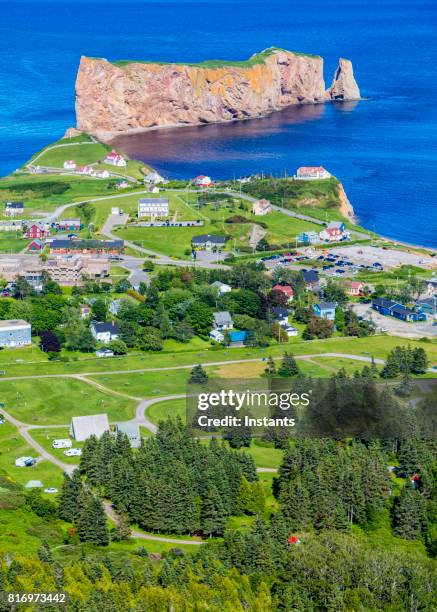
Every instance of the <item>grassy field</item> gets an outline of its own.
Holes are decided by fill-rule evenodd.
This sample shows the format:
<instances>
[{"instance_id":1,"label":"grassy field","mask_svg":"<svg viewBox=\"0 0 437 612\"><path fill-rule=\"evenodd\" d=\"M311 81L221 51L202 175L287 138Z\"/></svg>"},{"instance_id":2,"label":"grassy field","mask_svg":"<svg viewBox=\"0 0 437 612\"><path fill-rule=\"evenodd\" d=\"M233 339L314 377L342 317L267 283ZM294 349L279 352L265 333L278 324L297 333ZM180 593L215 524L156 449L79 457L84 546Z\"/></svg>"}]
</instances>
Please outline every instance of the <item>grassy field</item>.
<instances>
[{"instance_id":1,"label":"grassy field","mask_svg":"<svg viewBox=\"0 0 437 612\"><path fill-rule=\"evenodd\" d=\"M38 461L33 467L15 467L15 460L22 456L37 457L37 452L31 447L27 443L21 436L16 428L11 424L7 422L0 426L0 468L4 469L12 479L24 486L30 480L39 480L43 483L44 487L59 487L62 483L62 471L56 466L45 460Z\"/></svg>"},{"instance_id":2,"label":"grassy field","mask_svg":"<svg viewBox=\"0 0 437 612\"><path fill-rule=\"evenodd\" d=\"M165 401L154 404L147 409L146 415L152 423L158 424L160 420L165 420L170 417L173 418L180 417L184 423L186 419L186 400L182 398L178 399Z\"/></svg>"},{"instance_id":3,"label":"grassy field","mask_svg":"<svg viewBox=\"0 0 437 612\"><path fill-rule=\"evenodd\" d=\"M20 234L13 232L0 232L0 253L17 253L21 251L26 248L31 241L22 238L22 234Z\"/></svg>"},{"instance_id":4,"label":"grassy field","mask_svg":"<svg viewBox=\"0 0 437 612\"><path fill-rule=\"evenodd\" d=\"M260 360L269 356L280 357L285 350L296 355L317 355L323 353L332 352L379 358L385 358L390 350L399 345L424 348L429 356L430 366L437 365L437 341L427 342L384 335L378 335L365 338L345 337L336 337L324 340L303 341L300 337L290 339L290 342L263 348L225 348L215 349L210 346L200 349L194 349L189 345L180 345L180 352L164 351L157 353L138 353L121 357L102 360L97 358L92 354L79 354L80 359L64 362L49 362L46 355L36 347L25 349L11 349L0 351L0 376L24 376L50 374L76 374L110 372L125 370L148 369L184 366L200 363L206 364L215 362L252 359ZM359 367L364 365L357 361Z\"/></svg>"},{"instance_id":5,"label":"grassy field","mask_svg":"<svg viewBox=\"0 0 437 612\"><path fill-rule=\"evenodd\" d=\"M26 423L40 425L68 425L72 416L87 415L106 412L110 421L119 420L126 420L134 416L134 408L135 402L126 398L116 397L101 391L82 381L67 378L54 380L46 379L33 380L29 379L23 380L18 383L10 381L0 381L0 396L5 405L5 409L17 419Z\"/></svg>"},{"instance_id":6,"label":"grassy field","mask_svg":"<svg viewBox=\"0 0 437 612\"><path fill-rule=\"evenodd\" d=\"M181 63L178 65L186 66L190 66L202 68L219 68L229 66L245 68L248 68L264 62L266 58L276 51L284 51L299 56L315 58L320 58L320 56L298 52L284 50L277 47L271 47L261 52L253 54L251 57L245 60L207 60L195 63ZM132 63L138 63L164 65L169 65L171 62L155 62L140 60L117 60L119 61L112 62L115 66L124 67ZM170 64L179 64L177 63L173 62ZM92 58L96 60L100 58Z\"/></svg>"},{"instance_id":7,"label":"grassy field","mask_svg":"<svg viewBox=\"0 0 437 612\"><path fill-rule=\"evenodd\" d=\"M23 200L25 208L23 218L33 217L40 212L51 212L58 206L75 201L85 200L115 194L115 187L116 179L98 180L87 177L73 176L17 174L0 180L0 201L13 200ZM69 217L73 216L71 210L65 216ZM0 211L3 219L3 207Z\"/></svg>"},{"instance_id":8,"label":"grassy field","mask_svg":"<svg viewBox=\"0 0 437 612\"><path fill-rule=\"evenodd\" d=\"M258 439L253 439L250 447L243 450L251 455L257 467L273 468L278 469L282 463L283 455L283 451L279 449L276 449L272 446Z\"/></svg>"},{"instance_id":9,"label":"grassy field","mask_svg":"<svg viewBox=\"0 0 437 612\"><path fill-rule=\"evenodd\" d=\"M52 443L54 439L66 439L70 437L69 432L69 427L63 427L59 428L49 428L33 429L29 430L29 433L34 440L39 443L42 447L59 460L74 465L78 465L81 457L70 457L64 455L64 449L56 449L52 448ZM83 442L77 442L73 440L72 448L80 448L83 446Z\"/></svg>"},{"instance_id":10,"label":"grassy field","mask_svg":"<svg viewBox=\"0 0 437 612\"><path fill-rule=\"evenodd\" d=\"M40 156L36 155L33 163L43 166L58 168L62 168L65 161L70 159L75 161L77 165L86 165L95 163L104 158L111 148L100 143L91 141L74 143L64 142L59 143L55 143L46 148Z\"/></svg>"},{"instance_id":11,"label":"grassy field","mask_svg":"<svg viewBox=\"0 0 437 612\"><path fill-rule=\"evenodd\" d=\"M189 375L189 370L185 369L164 372L164 371L159 372L131 373L90 377L95 381L111 389L136 397L148 397L163 396L171 394L184 393Z\"/></svg>"},{"instance_id":12,"label":"grassy field","mask_svg":"<svg viewBox=\"0 0 437 612\"><path fill-rule=\"evenodd\" d=\"M125 227L115 230L120 237L134 242L140 246L175 257L184 258L191 258L184 252L190 248L192 237L201 233L214 233L222 235L228 234L231 238L227 246L232 249L249 246L249 239L253 222L261 222L267 225L266 239L272 243L289 243L292 247L298 233L305 230L319 230L321 226L275 212L260 218L252 214L250 203L235 197L224 198L222 194L218 194L216 200L199 206L199 200L202 194L182 192L164 191L156 197L170 197L170 217L179 220L194 220L199 219L204 221L204 226L195 228L161 227L150 228L138 227ZM248 221L241 223L225 223L225 220L234 215L241 215ZM131 202L127 199L124 211L132 212ZM101 224L98 218L97 225ZM136 199L134 203L136 211Z\"/></svg>"}]
</instances>

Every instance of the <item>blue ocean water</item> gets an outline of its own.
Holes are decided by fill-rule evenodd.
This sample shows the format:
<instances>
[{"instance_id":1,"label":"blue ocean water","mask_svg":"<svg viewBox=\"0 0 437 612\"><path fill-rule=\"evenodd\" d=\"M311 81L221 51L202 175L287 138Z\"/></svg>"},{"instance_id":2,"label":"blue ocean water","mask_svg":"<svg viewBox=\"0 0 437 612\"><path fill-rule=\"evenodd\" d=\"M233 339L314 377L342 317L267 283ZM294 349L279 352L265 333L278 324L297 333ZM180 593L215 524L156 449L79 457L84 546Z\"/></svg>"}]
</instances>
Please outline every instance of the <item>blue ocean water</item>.
<instances>
[{"instance_id":1,"label":"blue ocean water","mask_svg":"<svg viewBox=\"0 0 437 612\"><path fill-rule=\"evenodd\" d=\"M191 176L201 172L222 178L257 172L292 173L298 165L323 165L342 180L362 224L391 238L437 247L437 45L436 41L437 3L433 0L412 2L408 0L309 0L305 3L286 0L235 2L99 1L51 2L0 2L0 41L2 62L0 68L0 174L4 175L20 165L38 149L58 137L74 122L74 83L80 54L117 59L143 59L190 62L213 58L242 59L271 45L322 55L325 59L325 80L329 84L339 56L351 58L362 94L370 99L355 105L322 105L286 110L259 121L154 132L124 143L129 152L135 151L168 176Z\"/></svg>"}]
</instances>

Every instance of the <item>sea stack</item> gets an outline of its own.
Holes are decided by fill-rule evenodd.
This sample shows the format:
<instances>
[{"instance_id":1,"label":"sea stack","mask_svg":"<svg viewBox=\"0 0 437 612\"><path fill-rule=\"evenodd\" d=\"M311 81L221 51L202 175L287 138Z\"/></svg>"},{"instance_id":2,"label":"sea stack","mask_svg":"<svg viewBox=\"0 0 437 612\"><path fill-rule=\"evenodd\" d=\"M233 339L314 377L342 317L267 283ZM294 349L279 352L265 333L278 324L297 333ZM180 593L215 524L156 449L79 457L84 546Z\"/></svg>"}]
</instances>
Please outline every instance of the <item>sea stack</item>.
<instances>
[{"instance_id":1,"label":"sea stack","mask_svg":"<svg viewBox=\"0 0 437 612\"><path fill-rule=\"evenodd\" d=\"M335 72L331 87L327 92L330 99L336 101L358 100L361 98L358 86L354 77L353 67L351 61L343 58L340 58L338 66Z\"/></svg>"},{"instance_id":2,"label":"sea stack","mask_svg":"<svg viewBox=\"0 0 437 612\"><path fill-rule=\"evenodd\" d=\"M110 62L105 59L82 57L76 81L76 112L78 129L93 135L103 141L109 141L117 135L154 128L207 124L259 117L291 105L327 102L330 98L326 96L323 72L323 59L319 56L292 52L276 48L269 48L245 61L208 61L197 64L158 63L135 61ZM359 97L359 91L354 80L351 64L347 61L344 70L351 73L356 90L350 89L350 78L340 70L338 86L342 89L335 90L335 99L344 100ZM340 67L345 60L340 60Z\"/></svg>"}]
</instances>

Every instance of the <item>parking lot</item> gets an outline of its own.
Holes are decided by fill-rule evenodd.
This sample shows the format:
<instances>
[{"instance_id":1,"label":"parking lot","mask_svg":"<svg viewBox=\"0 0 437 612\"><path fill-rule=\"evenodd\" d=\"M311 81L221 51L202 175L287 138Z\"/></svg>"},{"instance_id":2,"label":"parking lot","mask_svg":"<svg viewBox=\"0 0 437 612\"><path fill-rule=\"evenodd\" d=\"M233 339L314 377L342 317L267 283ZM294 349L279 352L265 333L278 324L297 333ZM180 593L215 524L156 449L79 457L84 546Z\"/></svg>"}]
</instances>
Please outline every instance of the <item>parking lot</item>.
<instances>
[{"instance_id":1,"label":"parking lot","mask_svg":"<svg viewBox=\"0 0 437 612\"><path fill-rule=\"evenodd\" d=\"M385 330L388 334L402 337L415 339L424 337L433 338L437 338L437 326L433 326L431 317L427 321L414 323L405 322L390 316L385 316L372 309L370 304L355 303L351 305L359 317L362 316L363 318L372 320L381 331Z\"/></svg>"},{"instance_id":2,"label":"parking lot","mask_svg":"<svg viewBox=\"0 0 437 612\"><path fill-rule=\"evenodd\" d=\"M401 265L410 265L432 269L437 267L437 261L430 257L411 252L400 251L393 249L385 249L377 247L356 245L341 247L335 247L329 250L330 253L346 257L355 264L373 265L374 262L379 262L383 265L384 269L389 269L397 267Z\"/></svg>"}]
</instances>

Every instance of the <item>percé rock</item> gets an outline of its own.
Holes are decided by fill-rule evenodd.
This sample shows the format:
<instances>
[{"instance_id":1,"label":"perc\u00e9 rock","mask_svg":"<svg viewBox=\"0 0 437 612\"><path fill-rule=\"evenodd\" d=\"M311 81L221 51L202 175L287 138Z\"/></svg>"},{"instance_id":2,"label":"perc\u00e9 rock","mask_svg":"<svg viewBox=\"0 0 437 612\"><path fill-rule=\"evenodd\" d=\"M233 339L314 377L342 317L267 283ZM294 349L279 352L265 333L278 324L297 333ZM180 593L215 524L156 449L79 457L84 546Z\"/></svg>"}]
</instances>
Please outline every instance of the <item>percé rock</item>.
<instances>
[{"instance_id":1,"label":"perc\u00e9 rock","mask_svg":"<svg viewBox=\"0 0 437 612\"><path fill-rule=\"evenodd\" d=\"M326 102L322 58L272 48L253 56L246 62L207 62L196 65L166 64L142 62L127 62L111 63L105 59L81 58L76 84L76 106L77 128L106 142L118 134L152 128L201 124L259 117L294 104ZM342 99L347 99L346 90Z\"/></svg>"},{"instance_id":2,"label":"perc\u00e9 rock","mask_svg":"<svg viewBox=\"0 0 437 612\"><path fill-rule=\"evenodd\" d=\"M353 67L351 61L343 58L340 58L338 66L335 72L331 87L327 93L329 98L332 100L344 101L349 100L360 100L360 91L354 77Z\"/></svg>"}]
</instances>

